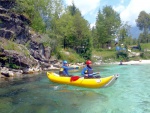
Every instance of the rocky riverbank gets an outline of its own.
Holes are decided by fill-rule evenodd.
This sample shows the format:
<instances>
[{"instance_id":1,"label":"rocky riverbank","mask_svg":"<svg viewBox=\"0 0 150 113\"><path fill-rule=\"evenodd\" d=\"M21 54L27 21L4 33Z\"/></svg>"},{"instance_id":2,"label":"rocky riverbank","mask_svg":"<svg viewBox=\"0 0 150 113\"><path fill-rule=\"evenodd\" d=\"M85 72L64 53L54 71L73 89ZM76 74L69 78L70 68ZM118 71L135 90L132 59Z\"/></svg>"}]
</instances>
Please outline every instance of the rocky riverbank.
<instances>
[{"instance_id":1,"label":"rocky riverbank","mask_svg":"<svg viewBox=\"0 0 150 113\"><path fill-rule=\"evenodd\" d=\"M22 69L24 70L20 69L13 69L5 67L0 67L0 78L15 77L21 76L25 74L31 74L40 73L44 71L48 71L59 70L62 65L62 62L58 61L54 61L56 62L52 64L52 63L48 66L50 67L44 68L38 67L26 68ZM70 62L69 67L79 67L80 68L84 66L84 63L71 63Z\"/></svg>"},{"instance_id":2,"label":"rocky riverbank","mask_svg":"<svg viewBox=\"0 0 150 113\"><path fill-rule=\"evenodd\" d=\"M52 57L51 52L53 51L49 43L49 45L48 45L50 37L40 34L36 32L30 27L31 21L27 17L22 14L17 13L12 10L15 6L16 4L15 0L1 0L0 3L0 77L6 77L20 75L25 74L29 74L39 72L46 70L55 69L59 68L60 62L55 59L51 58Z\"/></svg>"}]
</instances>

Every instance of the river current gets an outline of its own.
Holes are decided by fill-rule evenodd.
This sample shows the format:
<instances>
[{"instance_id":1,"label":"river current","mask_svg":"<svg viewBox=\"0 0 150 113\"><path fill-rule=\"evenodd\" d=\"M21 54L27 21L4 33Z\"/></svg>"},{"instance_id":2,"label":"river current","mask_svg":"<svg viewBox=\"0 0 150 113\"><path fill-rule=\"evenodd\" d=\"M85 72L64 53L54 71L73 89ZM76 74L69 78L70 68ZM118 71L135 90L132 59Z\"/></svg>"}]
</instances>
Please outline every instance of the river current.
<instances>
[{"instance_id":1,"label":"river current","mask_svg":"<svg viewBox=\"0 0 150 113\"><path fill-rule=\"evenodd\" d=\"M118 79L114 85L110 87L98 89L92 89L73 86L64 85L55 83L53 83L47 78L46 73L42 73L37 75L25 76L22 78L14 78L13 80L9 80L9 79L4 82L0 82L0 113L150 113L150 73L149 64L144 64L140 65L104 65L93 67L95 71L100 71L100 75L103 77L109 76L114 74L118 74L120 75ZM69 72L74 75L79 75L81 70L75 71Z\"/></svg>"}]
</instances>

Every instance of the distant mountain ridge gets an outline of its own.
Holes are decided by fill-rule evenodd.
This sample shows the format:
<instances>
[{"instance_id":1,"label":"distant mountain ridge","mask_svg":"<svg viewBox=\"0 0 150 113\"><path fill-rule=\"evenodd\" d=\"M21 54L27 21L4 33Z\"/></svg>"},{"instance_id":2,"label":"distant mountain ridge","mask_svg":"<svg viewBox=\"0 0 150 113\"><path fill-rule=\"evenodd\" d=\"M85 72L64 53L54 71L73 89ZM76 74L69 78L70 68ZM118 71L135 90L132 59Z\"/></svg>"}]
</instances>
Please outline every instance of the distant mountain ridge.
<instances>
[{"instance_id":1,"label":"distant mountain ridge","mask_svg":"<svg viewBox=\"0 0 150 113\"><path fill-rule=\"evenodd\" d=\"M133 38L138 38L140 34L140 33L143 31L139 30L139 28L135 26L130 28L130 33Z\"/></svg>"}]
</instances>

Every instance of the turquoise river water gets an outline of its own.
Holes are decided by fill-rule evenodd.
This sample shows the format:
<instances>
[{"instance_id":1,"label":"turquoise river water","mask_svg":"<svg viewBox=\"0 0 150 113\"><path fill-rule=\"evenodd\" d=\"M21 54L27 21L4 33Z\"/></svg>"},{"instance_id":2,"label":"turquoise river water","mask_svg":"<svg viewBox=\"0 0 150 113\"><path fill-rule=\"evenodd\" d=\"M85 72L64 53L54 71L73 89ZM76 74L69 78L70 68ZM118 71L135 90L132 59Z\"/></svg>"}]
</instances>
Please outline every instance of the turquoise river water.
<instances>
[{"instance_id":1,"label":"turquoise river water","mask_svg":"<svg viewBox=\"0 0 150 113\"><path fill-rule=\"evenodd\" d=\"M149 64L143 64L141 65L103 65L94 67L94 71L100 71L101 76L105 77L114 74L118 74L120 75L118 79L114 85L110 87L98 89L92 89L73 86L64 85L53 83L47 78L46 73L44 73L32 76L25 76L19 79L19 78L11 80L7 80L4 82L0 82L0 113L150 113L150 73ZM79 71L75 72L69 72L75 75L80 73Z\"/></svg>"}]
</instances>

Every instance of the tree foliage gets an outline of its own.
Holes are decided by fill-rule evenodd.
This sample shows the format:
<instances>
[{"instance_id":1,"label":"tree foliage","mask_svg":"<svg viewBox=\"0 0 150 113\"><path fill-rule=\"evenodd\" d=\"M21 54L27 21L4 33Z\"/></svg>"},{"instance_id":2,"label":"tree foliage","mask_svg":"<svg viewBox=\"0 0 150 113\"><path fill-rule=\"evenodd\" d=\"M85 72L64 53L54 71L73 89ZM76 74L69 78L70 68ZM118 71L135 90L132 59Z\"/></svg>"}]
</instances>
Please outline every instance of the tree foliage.
<instances>
[{"instance_id":1,"label":"tree foliage","mask_svg":"<svg viewBox=\"0 0 150 113\"><path fill-rule=\"evenodd\" d=\"M119 31L118 35L119 33L119 42L122 43L129 44L129 39L131 42L131 37L129 31L130 33L129 29L130 31L130 26L126 23L124 24L120 27L118 33Z\"/></svg>"},{"instance_id":2,"label":"tree foliage","mask_svg":"<svg viewBox=\"0 0 150 113\"><path fill-rule=\"evenodd\" d=\"M92 52L92 48L104 48L112 45L112 41L116 38L116 34L120 37L120 42L124 42L130 44L133 42L133 41L128 31L130 26L126 24L121 26L121 22L119 14L120 13L115 12L111 6L106 6L101 10L98 12L96 20L96 26L92 28L92 31L88 22L88 21L84 19L80 11L75 5L73 2L72 5L68 6L65 8L63 5L63 0L17 0L18 4L16 8L18 13L20 13L24 15L31 20L31 27L38 32L48 34L49 37L51 41L50 45L54 45L53 50L58 46L62 48L68 49L69 48L73 49L79 54L86 59L90 59L91 57ZM148 26L144 27L145 24L142 24L142 19L141 18L137 20L137 22L141 29L147 29L150 27ZM148 18L148 16L145 17Z\"/></svg>"},{"instance_id":3,"label":"tree foliage","mask_svg":"<svg viewBox=\"0 0 150 113\"><path fill-rule=\"evenodd\" d=\"M141 11L139 15L137 21L136 19L137 28L138 26L140 30L143 30L143 32L139 37L140 42L146 43L147 42L148 43L150 39L149 37L150 23L150 14L148 14L144 11Z\"/></svg>"},{"instance_id":4,"label":"tree foliage","mask_svg":"<svg viewBox=\"0 0 150 113\"><path fill-rule=\"evenodd\" d=\"M98 47L102 46L100 47L105 47L103 46L107 43L108 44L110 44L114 37L113 35L115 34L120 26L121 22L119 14L115 11L113 10L111 6L105 6L102 11L99 10L96 21L96 31L97 37L94 38L97 38L98 44L97 43Z\"/></svg>"},{"instance_id":5,"label":"tree foliage","mask_svg":"<svg viewBox=\"0 0 150 113\"><path fill-rule=\"evenodd\" d=\"M139 27L140 30L144 30L144 31L148 29L149 27L150 29L150 15L145 12L146 11L141 11L139 15L137 21L136 19L137 27Z\"/></svg>"},{"instance_id":6,"label":"tree foliage","mask_svg":"<svg viewBox=\"0 0 150 113\"><path fill-rule=\"evenodd\" d=\"M56 28L57 34L61 35L61 45L65 48L71 48L73 49L83 57L91 56L86 54L91 54L87 48L90 48L90 38L91 40L90 31L90 27L87 21L83 18L79 9L73 4L74 5L69 6L66 8L66 12L62 14L58 20L57 20L56 24Z\"/></svg>"},{"instance_id":7,"label":"tree foliage","mask_svg":"<svg viewBox=\"0 0 150 113\"><path fill-rule=\"evenodd\" d=\"M37 31L42 33L45 32L50 29L55 29L55 19L57 19L61 14L63 9L62 0L16 0L18 4L17 3L16 10L17 12L23 14L28 17L31 21L31 27Z\"/></svg>"},{"instance_id":8,"label":"tree foliage","mask_svg":"<svg viewBox=\"0 0 150 113\"><path fill-rule=\"evenodd\" d=\"M40 12L45 6L43 6L47 3L45 1L39 0L16 0L18 4L17 3L16 10L17 12L22 14L31 20L31 27L37 31L40 32L44 32L45 30L45 23L44 23L42 18Z\"/></svg>"}]
</instances>

